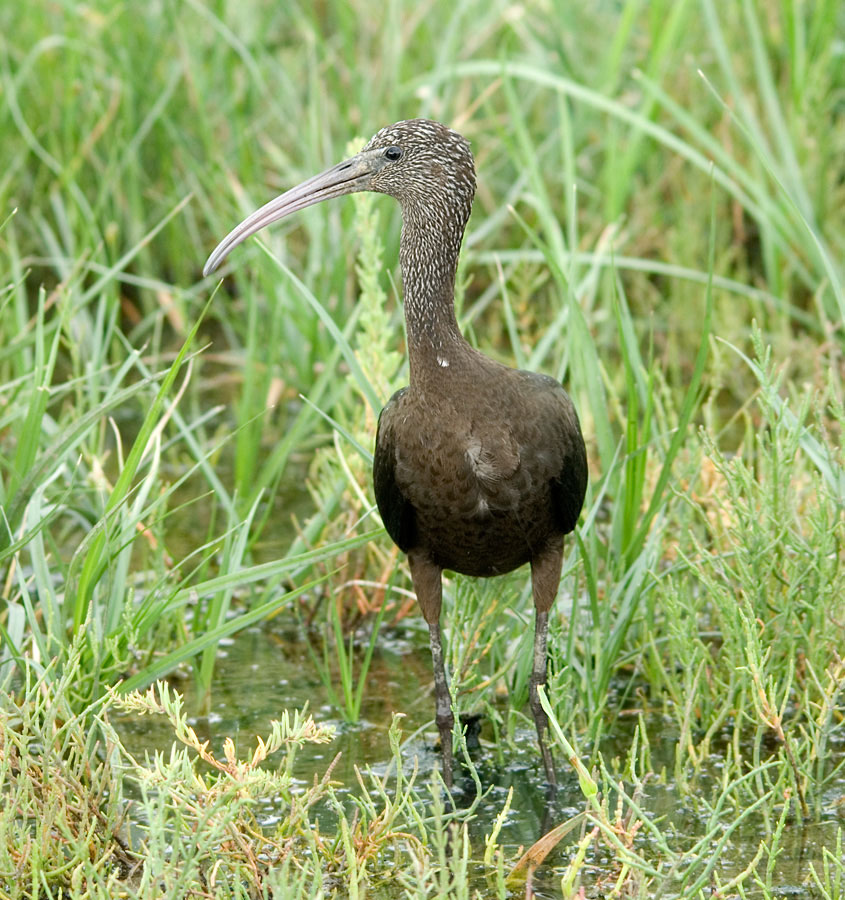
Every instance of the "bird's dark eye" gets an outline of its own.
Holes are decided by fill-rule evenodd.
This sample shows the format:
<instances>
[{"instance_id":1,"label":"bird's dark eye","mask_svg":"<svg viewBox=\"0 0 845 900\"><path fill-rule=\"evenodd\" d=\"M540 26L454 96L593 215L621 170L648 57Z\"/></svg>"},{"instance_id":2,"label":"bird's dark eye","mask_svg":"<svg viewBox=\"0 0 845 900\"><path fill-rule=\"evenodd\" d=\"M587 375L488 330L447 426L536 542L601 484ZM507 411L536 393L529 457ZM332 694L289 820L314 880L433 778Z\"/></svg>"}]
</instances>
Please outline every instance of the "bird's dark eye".
<instances>
[{"instance_id":1,"label":"bird's dark eye","mask_svg":"<svg viewBox=\"0 0 845 900\"><path fill-rule=\"evenodd\" d=\"M385 149L384 154L385 158L391 161L396 161L401 158L402 154L402 149L397 146L391 146Z\"/></svg>"}]
</instances>

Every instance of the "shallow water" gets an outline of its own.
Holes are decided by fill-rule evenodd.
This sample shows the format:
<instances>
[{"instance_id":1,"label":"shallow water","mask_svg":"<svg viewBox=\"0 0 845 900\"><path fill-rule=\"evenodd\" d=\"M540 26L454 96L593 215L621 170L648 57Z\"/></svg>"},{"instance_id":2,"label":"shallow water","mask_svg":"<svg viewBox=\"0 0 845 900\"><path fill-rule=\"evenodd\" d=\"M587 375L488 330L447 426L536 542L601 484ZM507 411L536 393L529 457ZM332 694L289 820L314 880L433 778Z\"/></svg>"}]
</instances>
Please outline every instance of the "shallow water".
<instances>
[{"instance_id":1,"label":"shallow water","mask_svg":"<svg viewBox=\"0 0 845 900\"><path fill-rule=\"evenodd\" d=\"M222 645L205 710L191 678L175 684L184 695L194 730L219 753L225 737L232 737L241 748L253 747L255 735L269 732L269 722L284 710L307 706L318 722L334 724L338 730L332 744L304 747L298 755L294 775L305 784L324 774L332 759L341 754L332 776L349 787L356 786L354 765L382 772L391 758L387 732L394 712L403 712L404 756L409 772L416 756L424 779L437 763L432 707L430 660L424 630L414 624L381 631L368 678L369 689L358 724L345 723L331 702L308 651L308 640L320 642L313 632L291 623L249 629ZM480 857L484 839L513 787L512 806L498 841L515 860L520 847L528 847L549 829L584 809L584 802L573 773L559 758L558 769L562 784L553 803L548 803L532 727L527 720L513 747L495 748L490 723L482 723L481 747L473 754L483 788L487 791L469 828ZM845 778L828 790L822 822L807 825L787 824L771 884L779 896L819 897L809 882L809 863L820 864L823 843L833 847L836 827L842 821ZM648 782L642 802L652 817L662 817L661 831L677 838L676 848L690 847L705 830L701 811L690 801L684 801L670 780ZM737 830L719 860L719 874L723 883L741 872L750 862L766 834L758 818ZM145 718L140 721L124 718L116 723L129 751L142 757L145 750L170 748L173 735L165 723ZM572 838L554 849L534 878L538 897L560 896L560 875L570 857ZM656 720L649 722L652 770L672 772L676 733ZM622 719L614 727L614 737L601 744L605 760L626 757L634 722ZM605 861L601 846L589 861L599 874ZM475 794L471 779L456 780L470 801ZM715 791L720 760L712 759L710 785ZM313 644L314 653L323 652L318 643ZM638 839L647 845L648 837L641 833Z\"/></svg>"}]
</instances>

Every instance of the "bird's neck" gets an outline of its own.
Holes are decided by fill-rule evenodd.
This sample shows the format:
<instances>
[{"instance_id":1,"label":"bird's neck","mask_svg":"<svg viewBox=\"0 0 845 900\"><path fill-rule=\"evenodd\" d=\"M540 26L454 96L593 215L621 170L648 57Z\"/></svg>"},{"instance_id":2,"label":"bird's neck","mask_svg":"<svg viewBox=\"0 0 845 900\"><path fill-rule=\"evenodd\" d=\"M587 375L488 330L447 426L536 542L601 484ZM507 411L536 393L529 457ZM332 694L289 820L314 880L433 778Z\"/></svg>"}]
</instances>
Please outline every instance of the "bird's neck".
<instances>
[{"instance_id":1,"label":"bird's neck","mask_svg":"<svg viewBox=\"0 0 845 900\"><path fill-rule=\"evenodd\" d=\"M419 384L459 363L469 346L459 330L454 309L454 286L458 258L463 232L463 223L444 224L419 216L409 216L406 210L400 244L400 262L402 270L411 385Z\"/></svg>"}]
</instances>

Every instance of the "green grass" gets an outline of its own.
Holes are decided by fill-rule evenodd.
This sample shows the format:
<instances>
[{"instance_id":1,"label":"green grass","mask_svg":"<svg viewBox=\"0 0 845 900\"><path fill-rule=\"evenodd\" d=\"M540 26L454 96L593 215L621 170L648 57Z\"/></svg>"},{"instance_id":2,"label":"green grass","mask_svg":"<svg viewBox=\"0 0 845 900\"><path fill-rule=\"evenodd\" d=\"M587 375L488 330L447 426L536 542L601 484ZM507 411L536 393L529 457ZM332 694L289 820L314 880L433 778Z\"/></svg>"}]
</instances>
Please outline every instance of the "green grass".
<instances>
[{"instance_id":1,"label":"green grass","mask_svg":"<svg viewBox=\"0 0 845 900\"><path fill-rule=\"evenodd\" d=\"M286 787L295 752L238 791L203 768L189 739L169 762L130 760L106 719L117 681L129 692L184 666L207 696L220 640L275 615L309 619L319 641L316 667L346 720L359 718L373 649L386 623L407 614L410 578L372 510L370 455L379 405L406 380L397 260L399 211L391 201L368 195L305 211L243 247L226 263L224 284L200 276L205 256L237 220L274 194L347 154L379 127L398 118L428 115L457 126L473 143L480 184L459 270L458 317L471 342L498 359L558 376L573 396L587 437L592 479L579 531L569 542L560 598L551 620L549 699L562 769L572 747L579 762L563 776L583 790L583 811L548 839L571 841L552 878L561 896L774 897L785 885L778 861L790 833L818 827L820 851L800 885L812 898L843 898L842 831L827 826L841 801L845 606L845 369L845 223L845 12L835 0L586 4L397 3L207 5L187 0L162 4L6 3L0 11L0 672L3 717L0 897L108 896L117 887L137 897L161 881L171 894L315 896L336 889L360 897L396 873L396 896L503 896L549 866L543 845L505 882L517 856L494 837L506 816L485 824L486 849L465 828L473 813L443 809L437 778L363 775L339 801L329 780L314 789L336 811L332 833L318 836ZM526 717L532 627L527 572L490 582L447 579L444 624L458 710L487 712L503 767ZM274 790L290 804L283 818L335 880L323 883L312 864L267 873L250 805ZM653 815L643 796L653 784L697 811L698 835ZM76 807L50 794L47 771L75 786ZM676 737L670 762L651 761L663 727ZM125 812L126 780L142 787L143 816ZM231 844L225 876L209 887L210 860ZM287 508L288 488L306 481L309 504ZM158 709L184 738L177 700ZM158 777L181 802L168 805L153 786ZM749 831L755 846L744 856L730 850ZM628 739L631 751L614 760L606 749ZM198 789L210 815L192 820ZM126 878L137 853L146 865ZM369 628L361 654L354 633Z\"/></svg>"}]
</instances>

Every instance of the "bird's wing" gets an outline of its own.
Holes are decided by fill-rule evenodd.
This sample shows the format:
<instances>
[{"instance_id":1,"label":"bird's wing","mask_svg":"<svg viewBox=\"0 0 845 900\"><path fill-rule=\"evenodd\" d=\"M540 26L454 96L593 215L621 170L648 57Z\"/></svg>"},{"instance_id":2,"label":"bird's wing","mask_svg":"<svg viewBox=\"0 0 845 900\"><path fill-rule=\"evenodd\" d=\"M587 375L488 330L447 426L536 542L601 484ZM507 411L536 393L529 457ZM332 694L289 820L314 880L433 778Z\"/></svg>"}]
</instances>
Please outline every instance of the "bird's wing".
<instances>
[{"instance_id":1,"label":"bird's wing","mask_svg":"<svg viewBox=\"0 0 845 900\"><path fill-rule=\"evenodd\" d=\"M562 533L567 534L574 530L583 505L588 480L586 454L582 439L578 445L573 446L571 453L567 454L564 465L561 469L558 477L552 480L552 495L557 521Z\"/></svg>"},{"instance_id":2,"label":"bird's wing","mask_svg":"<svg viewBox=\"0 0 845 900\"><path fill-rule=\"evenodd\" d=\"M587 466L586 451L576 411L568 395L556 380L548 376L528 372L522 374L530 386L527 390L533 398L529 414L525 412L514 421L518 423L519 456L522 464L519 470L530 472L530 481L546 480L549 485L554 518L562 533L567 534L575 528L584 500L587 483ZM531 491L532 487L522 488Z\"/></svg>"},{"instance_id":3,"label":"bird's wing","mask_svg":"<svg viewBox=\"0 0 845 900\"><path fill-rule=\"evenodd\" d=\"M558 382L549 377L549 406L548 417L554 424L550 431L554 438L555 445L554 466L551 477L551 497L558 526L565 535L575 529L584 501L588 478L586 450L576 411L569 397Z\"/></svg>"},{"instance_id":4,"label":"bird's wing","mask_svg":"<svg viewBox=\"0 0 845 900\"><path fill-rule=\"evenodd\" d=\"M405 553L412 548L416 540L416 513L413 506L402 492L396 480L397 455L392 421L396 414L399 401L406 389L402 389L393 395L379 416L373 464L374 491L377 505L386 529L395 544Z\"/></svg>"}]
</instances>

